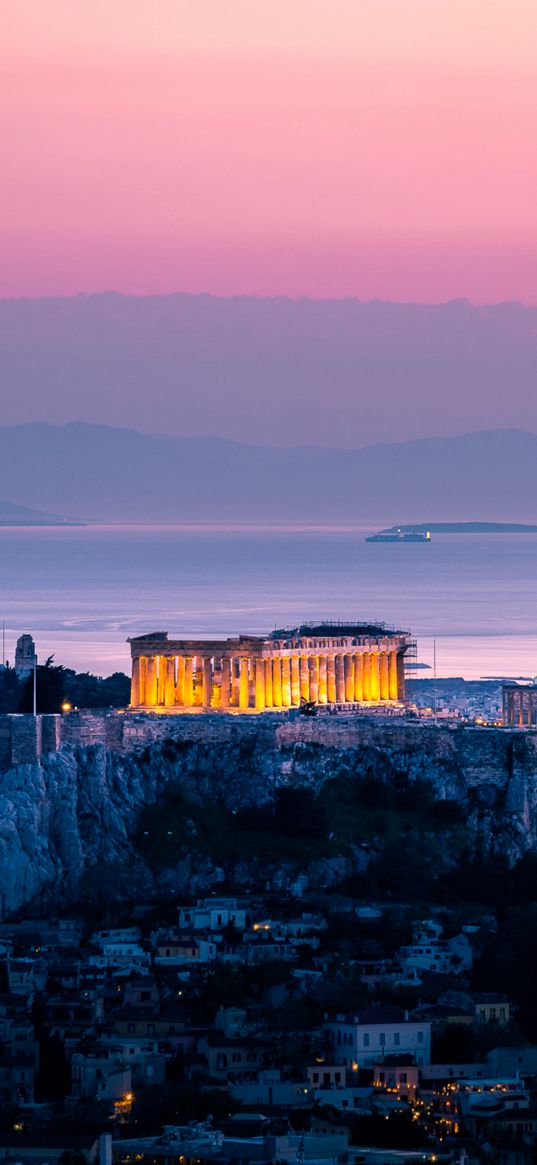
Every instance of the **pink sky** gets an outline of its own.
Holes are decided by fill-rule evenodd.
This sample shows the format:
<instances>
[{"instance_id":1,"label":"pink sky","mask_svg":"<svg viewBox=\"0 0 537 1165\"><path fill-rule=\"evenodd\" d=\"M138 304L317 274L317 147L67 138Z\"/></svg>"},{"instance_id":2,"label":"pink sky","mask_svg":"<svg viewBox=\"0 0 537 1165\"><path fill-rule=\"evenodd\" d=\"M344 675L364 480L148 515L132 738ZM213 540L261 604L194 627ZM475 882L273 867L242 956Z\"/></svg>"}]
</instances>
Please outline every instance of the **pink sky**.
<instances>
[{"instance_id":1,"label":"pink sky","mask_svg":"<svg viewBox=\"0 0 537 1165\"><path fill-rule=\"evenodd\" d=\"M3 0L0 27L2 178L0 186L0 295L51 295L110 289L138 293L188 291L436 300L465 296L477 301L519 298L537 304L537 4L530 0L237 0Z\"/></svg>"}]
</instances>

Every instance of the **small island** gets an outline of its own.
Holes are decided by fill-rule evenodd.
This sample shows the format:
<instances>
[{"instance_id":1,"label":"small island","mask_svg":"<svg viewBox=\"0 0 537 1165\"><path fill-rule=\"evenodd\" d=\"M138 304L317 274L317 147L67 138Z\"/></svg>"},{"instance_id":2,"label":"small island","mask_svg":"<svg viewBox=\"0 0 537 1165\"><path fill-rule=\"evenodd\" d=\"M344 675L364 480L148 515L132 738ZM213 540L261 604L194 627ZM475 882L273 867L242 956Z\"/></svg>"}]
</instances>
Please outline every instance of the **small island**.
<instances>
[{"instance_id":1,"label":"small island","mask_svg":"<svg viewBox=\"0 0 537 1165\"><path fill-rule=\"evenodd\" d=\"M456 534L533 533L537 534L537 525L508 522L493 522L471 521L469 522L442 522L414 523L389 527L382 530L382 534L394 534L398 531L405 532L429 532L437 534Z\"/></svg>"},{"instance_id":2,"label":"small island","mask_svg":"<svg viewBox=\"0 0 537 1165\"><path fill-rule=\"evenodd\" d=\"M0 527L15 527L22 526L26 527L45 526L76 526L85 525L85 523L77 519L44 512L10 502L0 500Z\"/></svg>"}]
</instances>

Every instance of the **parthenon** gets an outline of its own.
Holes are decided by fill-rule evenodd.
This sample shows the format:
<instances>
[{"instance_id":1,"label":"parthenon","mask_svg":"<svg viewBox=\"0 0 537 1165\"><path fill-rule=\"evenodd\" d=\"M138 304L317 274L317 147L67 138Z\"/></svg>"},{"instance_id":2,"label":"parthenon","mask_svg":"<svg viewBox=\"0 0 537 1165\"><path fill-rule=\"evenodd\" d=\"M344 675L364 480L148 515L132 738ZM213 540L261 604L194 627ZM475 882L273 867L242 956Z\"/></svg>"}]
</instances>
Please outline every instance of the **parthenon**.
<instances>
[{"instance_id":1,"label":"parthenon","mask_svg":"<svg viewBox=\"0 0 537 1165\"><path fill-rule=\"evenodd\" d=\"M410 645L407 633L388 629L382 624L324 622L274 631L265 638L245 635L223 640L170 640L167 632L156 632L129 639L132 659L131 706L146 710L252 712L285 710L308 703L324 705L397 703L404 699L404 656Z\"/></svg>"}]
</instances>

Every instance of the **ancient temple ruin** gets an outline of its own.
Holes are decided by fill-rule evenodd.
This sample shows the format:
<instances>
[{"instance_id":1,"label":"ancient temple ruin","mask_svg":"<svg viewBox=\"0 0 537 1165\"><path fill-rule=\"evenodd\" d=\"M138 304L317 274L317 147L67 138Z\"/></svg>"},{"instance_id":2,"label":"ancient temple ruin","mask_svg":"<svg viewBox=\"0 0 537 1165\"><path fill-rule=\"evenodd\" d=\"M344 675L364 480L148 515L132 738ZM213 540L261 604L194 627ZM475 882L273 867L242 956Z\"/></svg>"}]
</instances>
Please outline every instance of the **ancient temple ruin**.
<instances>
[{"instance_id":1,"label":"ancient temple ruin","mask_svg":"<svg viewBox=\"0 0 537 1165\"><path fill-rule=\"evenodd\" d=\"M411 642L407 633L376 624L326 622L275 631L266 637L244 635L223 640L168 639L168 632L157 632L130 639L132 663L131 707L156 710L199 711L261 712L298 707L304 703L331 705L400 703L404 698L404 658Z\"/></svg>"}]
</instances>

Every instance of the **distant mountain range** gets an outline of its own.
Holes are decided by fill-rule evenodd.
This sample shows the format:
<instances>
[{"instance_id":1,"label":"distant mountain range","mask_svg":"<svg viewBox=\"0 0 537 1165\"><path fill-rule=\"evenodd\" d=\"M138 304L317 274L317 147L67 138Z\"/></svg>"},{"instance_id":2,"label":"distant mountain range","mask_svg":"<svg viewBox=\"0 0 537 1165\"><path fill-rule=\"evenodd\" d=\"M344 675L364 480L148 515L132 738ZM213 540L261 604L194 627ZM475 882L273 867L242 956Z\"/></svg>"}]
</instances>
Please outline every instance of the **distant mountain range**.
<instances>
[{"instance_id":1,"label":"distant mountain range","mask_svg":"<svg viewBox=\"0 0 537 1165\"><path fill-rule=\"evenodd\" d=\"M58 515L46 513L42 511L0 500L0 525L53 525L64 524L64 519Z\"/></svg>"},{"instance_id":2,"label":"distant mountain range","mask_svg":"<svg viewBox=\"0 0 537 1165\"><path fill-rule=\"evenodd\" d=\"M256 445L316 445L357 448L378 440L398 442L424 436L521 425L537 433L537 308L513 302L478 306L462 299L442 304L429 304L249 297L220 297L205 295L128 296L111 293L63 298L0 300L0 394L4 425L41 417L58 425L70 419L184 436L209 433Z\"/></svg>"},{"instance_id":3,"label":"distant mountain range","mask_svg":"<svg viewBox=\"0 0 537 1165\"><path fill-rule=\"evenodd\" d=\"M479 521L530 522L537 521L537 435L515 429L482 431L454 437L422 439L398 444L377 444L354 450L306 446L286 448L247 445L213 437L181 438L78 423L62 426L36 423L0 428L0 495L10 503L87 520L110 521L308 521L312 522L369 521L384 525L411 522Z\"/></svg>"}]
</instances>

